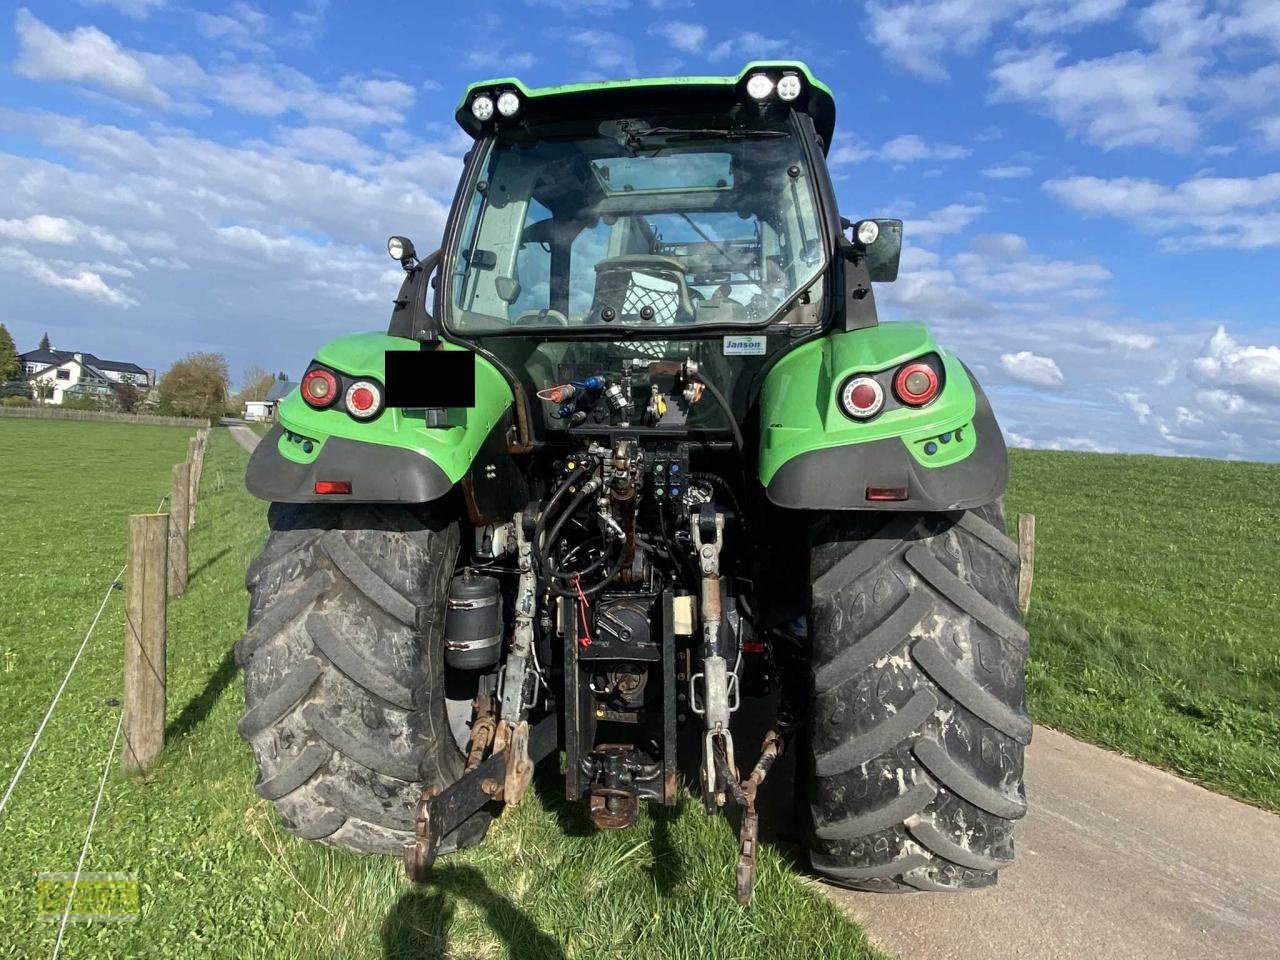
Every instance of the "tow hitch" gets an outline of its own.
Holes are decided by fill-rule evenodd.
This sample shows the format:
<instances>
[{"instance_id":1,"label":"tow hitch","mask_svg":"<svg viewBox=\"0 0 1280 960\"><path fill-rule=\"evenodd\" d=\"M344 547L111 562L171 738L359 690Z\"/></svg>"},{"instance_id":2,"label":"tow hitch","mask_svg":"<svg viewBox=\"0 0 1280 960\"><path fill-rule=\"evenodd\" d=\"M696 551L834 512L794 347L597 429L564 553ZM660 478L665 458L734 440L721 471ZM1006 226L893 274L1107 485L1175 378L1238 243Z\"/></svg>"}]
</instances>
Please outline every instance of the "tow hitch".
<instances>
[{"instance_id":1,"label":"tow hitch","mask_svg":"<svg viewBox=\"0 0 1280 960\"><path fill-rule=\"evenodd\" d=\"M427 787L420 800L416 819L414 839L406 844L403 858L407 874L414 883L426 883L438 851L440 840L462 825L467 819L491 801L505 801L507 782L527 782L532 766L556 750L558 736L558 721L556 715L549 715L529 730L527 756L523 750L504 749L467 770L460 778L443 791ZM519 769L508 769L512 760Z\"/></svg>"}]
</instances>

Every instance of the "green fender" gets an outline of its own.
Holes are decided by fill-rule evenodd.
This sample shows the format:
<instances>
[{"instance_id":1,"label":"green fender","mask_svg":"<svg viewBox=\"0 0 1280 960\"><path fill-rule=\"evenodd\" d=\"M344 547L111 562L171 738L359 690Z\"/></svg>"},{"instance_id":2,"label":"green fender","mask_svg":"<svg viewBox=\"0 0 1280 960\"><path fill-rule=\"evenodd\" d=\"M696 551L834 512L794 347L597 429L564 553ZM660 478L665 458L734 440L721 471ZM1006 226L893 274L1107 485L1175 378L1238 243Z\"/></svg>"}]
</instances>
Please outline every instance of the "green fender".
<instances>
[{"instance_id":1,"label":"green fender","mask_svg":"<svg viewBox=\"0 0 1280 960\"><path fill-rule=\"evenodd\" d=\"M421 503L444 495L466 476L485 442L506 423L515 399L506 378L485 358L475 355L475 407L446 409L443 425L428 427L424 411L388 407L372 421L360 421L337 409L315 410L294 390L278 403L275 425L253 453L246 476L248 490L261 499L278 502L332 502L336 496L315 494L316 480L349 481L352 492L341 499L360 502ZM361 333L341 337L324 345L316 354L316 361L340 373L385 382L385 352L420 350L418 341L377 333ZM459 345L444 343L444 350L465 350Z\"/></svg>"},{"instance_id":2,"label":"green fender","mask_svg":"<svg viewBox=\"0 0 1280 960\"><path fill-rule=\"evenodd\" d=\"M781 506L805 509L913 509L946 510L982 505L1000 496L1007 482L1007 451L982 389L957 357L939 348L923 323L897 322L849 331L839 331L803 344L782 356L770 370L761 389L759 478L770 499ZM847 417L839 407L838 392L846 378L854 374L889 374L902 363L934 353L941 361L943 386L937 397L919 409L897 404L888 386L886 410L866 422ZM868 499L868 488L906 489L904 498L888 501Z\"/></svg>"}]
</instances>

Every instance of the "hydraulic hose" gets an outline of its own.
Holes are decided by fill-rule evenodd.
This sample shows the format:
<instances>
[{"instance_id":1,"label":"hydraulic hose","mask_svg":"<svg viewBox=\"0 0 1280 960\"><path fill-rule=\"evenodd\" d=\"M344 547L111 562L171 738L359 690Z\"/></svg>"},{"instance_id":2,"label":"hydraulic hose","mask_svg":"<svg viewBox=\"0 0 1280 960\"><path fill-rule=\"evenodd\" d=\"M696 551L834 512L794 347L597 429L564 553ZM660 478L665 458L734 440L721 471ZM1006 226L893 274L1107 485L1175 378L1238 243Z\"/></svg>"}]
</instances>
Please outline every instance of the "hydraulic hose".
<instances>
[{"instance_id":1,"label":"hydraulic hose","mask_svg":"<svg viewBox=\"0 0 1280 960\"><path fill-rule=\"evenodd\" d=\"M745 455L745 444L742 433L731 408L723 394L714 383L699 371L697 378L704 386L716 401L725 415L733 435L734 441L740 455Z\"/></svg>"},{"instance_id":2,"label":"hydraulic hose","mask_svg":"<svg viewBox=\"0 0 1280 960\"><path fill-rule=\"evenodd\" d=\"M589 497L593 498L600 485L589 480L572 498L565 509L557 518L547 535L547 544L555 544L560 531L564 529L564 521L573 516ZM541 564L545 576L550 580L549 563L548 558L540 554ZM534 543L539 543L538 532L534 529ZM570 484L566 483L563 489L567 490ZM543 511L543 517L547 516L547 511Z\"/></svg>"},{"instance_id":3,"label":"hydraulic hose","mask_svg":"<svg viewBox=\"0 0 1280 960\"><path fill-rule=\"evenodd\" d=\"M590 463L583 463L558 486L541 512L535 525L534 535L532 541L535 565L541 568L542 564L541 551L546 522L572 485L592 469L594 465Z\"/></svg>"}]
</instances>

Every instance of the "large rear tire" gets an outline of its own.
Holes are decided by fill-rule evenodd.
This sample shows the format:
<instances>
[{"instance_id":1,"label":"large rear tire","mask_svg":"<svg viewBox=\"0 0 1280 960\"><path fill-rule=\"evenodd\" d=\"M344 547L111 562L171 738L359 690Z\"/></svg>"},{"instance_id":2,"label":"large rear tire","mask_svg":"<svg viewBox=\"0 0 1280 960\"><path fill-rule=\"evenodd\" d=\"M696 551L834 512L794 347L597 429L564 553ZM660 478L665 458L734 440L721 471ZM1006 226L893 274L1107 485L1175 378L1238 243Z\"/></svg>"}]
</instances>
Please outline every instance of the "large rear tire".
<instances>
[{"instance_id":1,"label":"large rear tire","mask_svg":"<svg viewBox=\"0 0 1280 960\"><path fill-rule=\"evenodd\" d=\"M420 508L272 504L268 516L271 531L263 551L250 567L246 579L251 598L248 627L235 652L244 673L246 710L238 729L251 746L260 771L256 791L274 804L286 829L297 836L354 851L399 854L412 833L418 801L425 786L445 787L460 776L464 763L446 716L442 632L444 607L460 541L456 522L439 506ZM441 843L444 851L481 839L489 818L478 814Z\"/></svg>"},{"instance_id":2,"label":"large rear tire","mask_svg":"<svg viewBox=\"0 0 1280 960\"><path fill-rule=\"evenodd\" d=\"M959 513L835 516L817 526L811 550L813 695L810 711L810 859L815 870L831 882L853 888L882 891L951 890L988 886L1013 859L1013 824L1027 810L1023 782L1024 749L1033 730L1025 708L1025 662L1029 644L1016 604L1017 549L1006 535L999 503Z\"/></svg>"}]
</instances>

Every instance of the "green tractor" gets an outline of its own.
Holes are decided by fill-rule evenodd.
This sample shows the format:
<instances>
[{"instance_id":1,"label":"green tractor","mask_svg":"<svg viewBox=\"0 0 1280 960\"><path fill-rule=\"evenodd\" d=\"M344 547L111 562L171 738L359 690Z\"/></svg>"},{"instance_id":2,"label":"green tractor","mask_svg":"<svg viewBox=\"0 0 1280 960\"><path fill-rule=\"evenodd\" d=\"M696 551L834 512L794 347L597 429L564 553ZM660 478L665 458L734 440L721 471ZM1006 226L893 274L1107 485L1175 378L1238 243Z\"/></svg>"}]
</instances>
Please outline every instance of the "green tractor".
<instances>
[{"instance_id":1,"label":"green tractor","mask_svg":"<svg viewBox=\"0 0 1280 960\"><path fill-rule=\"evenodd\" d=\"M321 347L248 465L248 490L269 503L270 538L247 574L252 610L236 654L245 674L246 712L239 726L259 763L258 793L273 802L290 833L349 850L402 854L411 877L424 880L436 855L479 842L502 805L521 802L539 760L563 753L564 791L601 829L630 827L642 801L677 804L682 773L709 809L741 807L737 895L750 900L758 839L757 789L771 769L794 771L800 830L813 870L833 883L866 890L957 890L989 885L1013 858L1012 824L1025 813L1024 748L1032 735L1023 697L1027 639L1015 600L1018 557L1001 515L1007 452L987 399L969 370L916 323L878 323L872 285L897 277L902 221L841 218L825 159L835 128L833 95L802 63L752 62L738 76L635 80L532 89L511 78L471 85L456 112L472 140L440 250L420 258L407 237L391 237L387 250L406 272L385 333L350 334ZM774 766L794 741L795 763Z\"/></svg>"}]
</instances>

